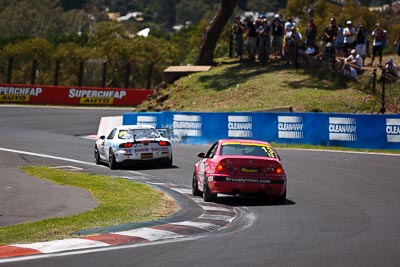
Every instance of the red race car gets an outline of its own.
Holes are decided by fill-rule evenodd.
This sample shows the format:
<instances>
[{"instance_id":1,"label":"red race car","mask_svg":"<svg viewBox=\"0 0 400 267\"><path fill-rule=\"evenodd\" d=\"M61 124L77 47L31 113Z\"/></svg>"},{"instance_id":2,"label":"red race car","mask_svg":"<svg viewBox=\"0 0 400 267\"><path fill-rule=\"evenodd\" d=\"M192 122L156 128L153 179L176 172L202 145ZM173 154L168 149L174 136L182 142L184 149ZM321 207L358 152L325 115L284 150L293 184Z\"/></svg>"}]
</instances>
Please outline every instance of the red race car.
<instances>
[{"instance_id":1,"label":"red race car","mask_svg":"<svg viewBox=\"0 0 400 267\"><path fill-rule=\"evenodd\" d=\"M196 155L201 158L196 164L192 182L192 193L196 196L203 196L204 201L209 202L215 201L218 193L231 195L244 194L258 194L265 197L271 197L277 204L283 204L286 199L286 194L287 182L285 172L282 166L279 156L276 151L269 143L255 140L229 139L221 139L213 144L206 154L202 152Z\"/></svg>"}]
</instances>

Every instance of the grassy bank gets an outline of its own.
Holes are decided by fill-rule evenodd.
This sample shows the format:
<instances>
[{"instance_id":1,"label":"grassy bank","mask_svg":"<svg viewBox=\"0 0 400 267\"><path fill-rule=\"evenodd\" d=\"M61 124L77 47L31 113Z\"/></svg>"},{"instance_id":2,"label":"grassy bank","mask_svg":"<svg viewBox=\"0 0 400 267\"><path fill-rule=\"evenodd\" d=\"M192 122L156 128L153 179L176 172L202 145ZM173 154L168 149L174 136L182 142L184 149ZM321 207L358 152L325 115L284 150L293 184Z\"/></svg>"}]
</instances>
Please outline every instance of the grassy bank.
<instances>
[{"instance_id":1,"label":"grassy bank","mask_svg":"<svg viewBox=\"0 0 400 267\"><path fill-rule=\"evenodd\" d=\"M219 111L256 111L267 110L290 106L294 112L330 112L353 113L379 113L381 93L378 87L376 94L372 94L372 83L371 78L372 68L365 71L358 82L348 81L338 74L332 75L329 69L325 69L318 67L311 68L303 64L297 69L288 66L282 61L271 63L264 67L254 62L250 62L245 60L241 61L234 59L218 59L219 64L208 72L196 73L182 78L166 88L160 89L155 97L139 106L137 110L166 110L189 111L204 111L208 112ZM387 84L386 97L387 107L387 113L398 113L400 107L399 102L400 90L399 81L395 84Z\"/></svg>"},{"instance_id":2,"label":"grassy bank","mask_svg":"<svg viewBox=\"0 0 400 267\"><path fill-rule=\"evenodd\" d=\"M57 170L44 167L34 167L31 166L22 168L23 171L32 176L62 185L83 188L89 191L98 202L97 207L86 212L72 216L60 218L51 218L40 221L25 223L13 226L0 227L0 244L7 244L24 243L53 240L73 237L73 233L82 230L115 225L124 223L150 221L164 217L177 209L175 202L165 194L155 190L149 186L122 179L98 175L83 173Z\"/></svg>"}]
</instances>

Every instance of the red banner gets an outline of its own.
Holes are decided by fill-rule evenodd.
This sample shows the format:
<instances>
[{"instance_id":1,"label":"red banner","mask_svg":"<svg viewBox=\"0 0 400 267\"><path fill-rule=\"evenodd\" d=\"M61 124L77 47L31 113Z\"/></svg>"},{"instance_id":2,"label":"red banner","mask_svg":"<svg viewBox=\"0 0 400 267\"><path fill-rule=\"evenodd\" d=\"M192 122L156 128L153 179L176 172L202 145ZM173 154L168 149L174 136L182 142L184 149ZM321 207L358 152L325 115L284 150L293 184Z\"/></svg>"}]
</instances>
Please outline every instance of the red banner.
<instances>
[{"instance_id":1,"label":"red banner","mask_svg":"<svg viewBox=\"0 0 400 267\"><path fill-rule=\"evenodd\" d=\"M55 105L59 105L110 106L136 106L142 103L148 96L153 94L155 90L151 89L134 89L112 88L84 87L51 86L31 85L7 84L0 84L0 103L33 104Z\"/></svg>"}]
</instances>

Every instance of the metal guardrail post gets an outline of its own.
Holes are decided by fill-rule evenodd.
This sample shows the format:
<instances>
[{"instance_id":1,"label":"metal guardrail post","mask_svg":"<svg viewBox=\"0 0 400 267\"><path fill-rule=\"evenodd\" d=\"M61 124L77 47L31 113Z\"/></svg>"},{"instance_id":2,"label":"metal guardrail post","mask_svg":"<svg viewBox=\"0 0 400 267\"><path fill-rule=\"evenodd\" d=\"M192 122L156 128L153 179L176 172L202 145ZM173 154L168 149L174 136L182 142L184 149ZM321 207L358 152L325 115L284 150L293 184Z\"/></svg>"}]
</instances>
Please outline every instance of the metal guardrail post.
<instances>
[{"instance_id":1,"label":"metal guardrail post","mask_svg":"<svg viewBox=\"0 0 400 267\"><path fill-rule=\"evenodd\" d=\"M59 82L59 78L60 68L61 61L59 60L57 60L55 64L54 80L54 86L58 86Z\"/></svg>"},{"instance_id":2,"label":"metal guardrail post","mask_svg":"<svg viewBox=\"0 0 400 267\"><path fill-rule=\"evenodd\" d=\"M377 83L377 69L373 69L372 78L372 94L375 95L377 90L376 91Z\"/></svg>"},{"instance_id":3,"label":"metal guardrail post","mask_svg":"<svg viewBox=\"0 0 400 267\"><path fill-rule=\"evenodd\" d=\"M126 65L125 77L124 84L124 88L129 88L129 78L131 70L131 64L128 62Z\"/></svg>"},{"instance_id":4,"label":"metal guardrail post","mask_svg":"<svg viewBox=\"0 0 400 267\"><path fill-rule=\"evenodd\" d=\"M148 73L147 71L148 75L146 85L146 89L151 89L151 84L153 69L153 65L149 65L148 68Z\"/></svg>"},{"instance_id":5,"label":"metal guardrail post","mask_svg":"<svg viewBox=\"0 0 400 267\"><path fill-rule=\"evenodd\" d=\"M231 34L229 34L229 58L232 58L233 56L233 35Z\"/></svg>"},{"instance_id":6,"label":"metal guardrail post","mask_svg":"<svg viewBox=\"0 0 400 267\"><path fill-rule=\"evenodd\" d=\"M381 71L382 69L382 87L381 102L381 106L380 113L384 114L386 110L385 107L385 92L386 76L386 70L382 68Z\"/></svg>"},{"instance_id":7,"label":"metal guardrail post","mask_svg":"<svg viewBox=\"0 0 400 267\"><path fill-rule=\"evenodd\" d=\"M37 61L35 58L32 62L31 75L30 84L33 85L34 85L36 81L37 67Z\"/></svg>"},{"instance_id":8,"label":"metal guardrail post","mask_svg":"<svg viewBox=\"0 0 400 267\"><path fill-rule=\"evenodd\" d=\"M78 86L82 86L83 84L84 67L84 61L80 61L79 67L78 78Z\"/></svg>"},{"instance_id":9,"label":"metal guardrail post","mask_svg":"<svg viewBox=\"0 0 400 267\"><path fill-rule=\"evenodd\" d=\"M14 61L13 57L10 57L8 60L7 78L7 79L6 83L9 84L12 82L12 77L13 65Z\"/></svg>"},{"instance_id":10,"label":"metal guardrail post","mask_svg":"<svg viewBox=\"0 0 400 267\"><path fill-rule=\"evenodd\" d=\"M102 71L102 79L101 86L102 88L106 87L107 73L107 61L105 61L103 62Z\"/></svg>"}]
</instances>

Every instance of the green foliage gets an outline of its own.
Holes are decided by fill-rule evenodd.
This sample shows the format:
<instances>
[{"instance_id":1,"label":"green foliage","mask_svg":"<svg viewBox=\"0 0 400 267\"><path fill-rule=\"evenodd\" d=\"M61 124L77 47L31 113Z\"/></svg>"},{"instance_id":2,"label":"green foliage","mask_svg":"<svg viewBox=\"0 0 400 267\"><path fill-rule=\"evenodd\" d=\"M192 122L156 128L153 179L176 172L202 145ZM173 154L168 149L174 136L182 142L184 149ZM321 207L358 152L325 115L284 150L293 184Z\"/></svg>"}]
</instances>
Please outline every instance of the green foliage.
<instances>
[{"instance_id":1,"label":"green foliage","mask_svg":"<svg viewBox=\"0 0 400 267\"><path fill-rule=\"evenodd\" d=\"M288 0L286 14L291 16L300 18L300 31L304 32L306 24L309 18L313 17L315 22L318 27L318 32L322 35L324 28L328 25L330 17L335 17L338 25L339 24L344 26L347 20L353 21L353 26L356 27L362 22L371 33L374 28L374 25L379 21L384 25L388 25L388 20L382 14L378 14L369 10L367 6L361 6L354 1L347 1L347 4L341 7L322 0L315 1L311 0Z\"/></svg>"},{"instance_id":2,"label":"green foliage","mask_svg":"<svg viewBox=\"0 0 400 267\"><path fill-rule=\"evenodd\" d=\"M76 85L80 61L85 63L84 86L98 86L100 82L103 63L107 63L107 79L106 86L119 87L124 86L127 65L132 66L129 78L131 87L145 87L150 77L152 85L157 86L162 80L162 72L168 65L193 64L198 53L201 39L210 21L220 6L220 1L206 0L197 1L189 0L170 0L166 1L146 0L141 1L129 0L75 0L71 1L33 0L24 0L18 1L2 0L0 5L0 77L5 81L8 57L14 56L13 82L29 83L30 79L32 63L34 59L38 60L39 69L37 83L52 84L56 59L61 62L59 85ZM330 16L336 16L338 22L343 23L347 20L353 20L355 26L362 21L371 32L378 19L388 31L389 44L399 30L400 21L388 13L374 13L350 0L343 8L322 0L288 0L286 14L301 18L299 26L303 33L307 17L313 16L321 34L328 21ZM273 11L284 6L286 1L243 0L238 2L238 14L245 10L261 12ZM124 12L143 11L148 20L142 23L131 21L119 23L106 20L105 7L112 11ZM228 56L229 35L228 24L219 39L214 54L215 58ZM170 27L174 24L184 23L191 20L192 25L177 32L170 32ZM132 37L140 30L149 27L151 38ZM47 46L40 45L39 39L48 40ZM392 52L394 46L387 46L386 53ZM35 40L33 45L27 40ZM35 48L30 52L31 45Z\"/></svg>"},{"instance_id":3,"label":"green foliage","mask_svg":"<svg viewBox=\"0 0 400 267\"><path fill-rule=\"evenodd\" d=\"M32 68L33 60L36 60L38 64L38 70L37 81L41 83L48 83L49 72L52 68L51 64L52 60L51 56L54 50L53 46L48 40L41 38L33 38L14 44L9 44L5 46L1 52L0 58L4 60L8 60L8 58L13 58L14 62L14 70L13 75L15 83L30 83L31 79L31 72Z\"/></svg>"},{"instance_id":4,"label":"green foliage","mask_svg":"<svg viewBox=\"0 0 400 267\"><path fill-rule=\"evenodd\" d=\"M89 39L89 36L85 34L84 35L80 34L72 34L66 35L68 34L65 34L61 35L57 35L49 39L51 40L51 41L56 47L64 43L73 43L83 46L87 44Z\"/></svg>"}]
</instances>

